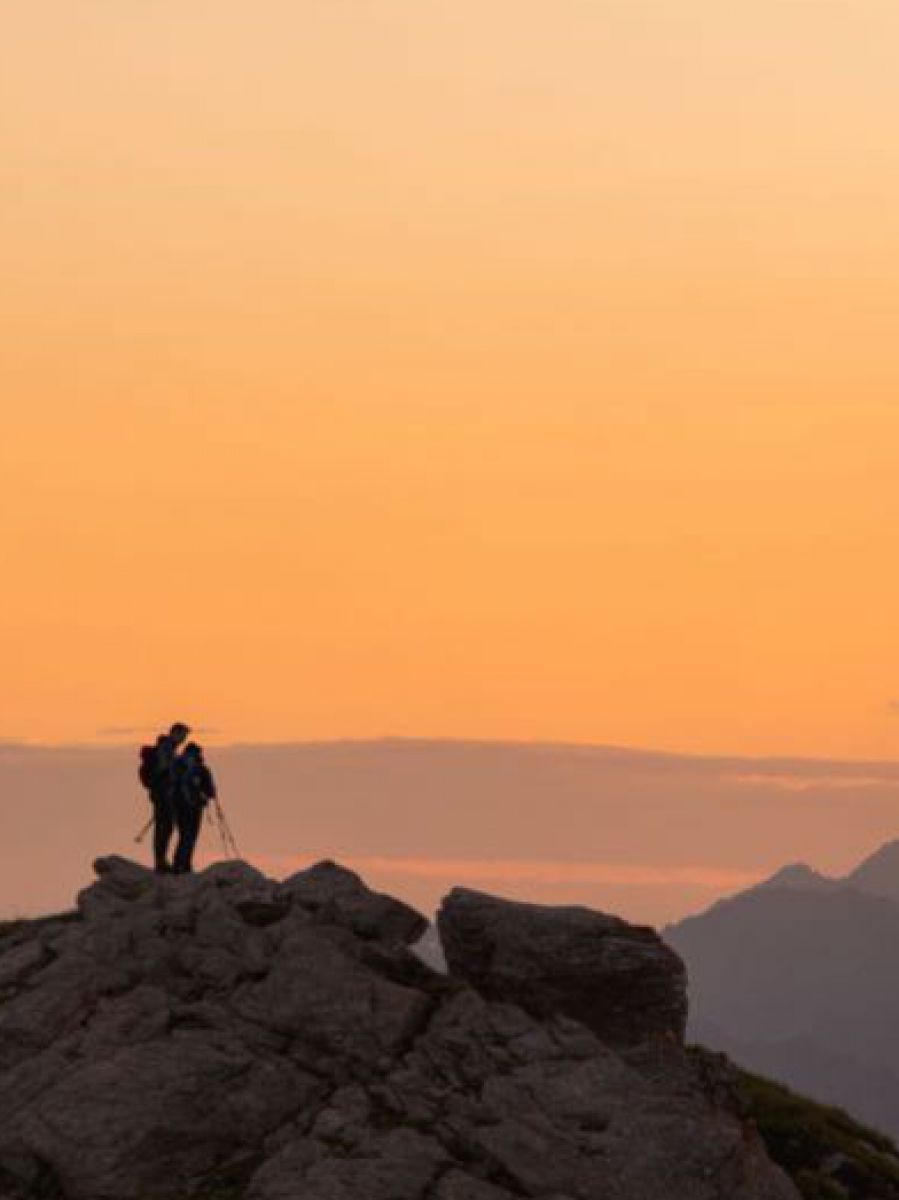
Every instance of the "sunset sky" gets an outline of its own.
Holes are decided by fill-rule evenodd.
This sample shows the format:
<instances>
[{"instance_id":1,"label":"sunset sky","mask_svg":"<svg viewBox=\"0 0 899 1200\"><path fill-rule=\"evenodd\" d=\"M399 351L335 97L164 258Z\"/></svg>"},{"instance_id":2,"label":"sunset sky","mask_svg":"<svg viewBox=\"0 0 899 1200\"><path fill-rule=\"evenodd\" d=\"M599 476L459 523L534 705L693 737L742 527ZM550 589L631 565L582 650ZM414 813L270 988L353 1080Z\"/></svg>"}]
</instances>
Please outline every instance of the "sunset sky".
<instances>
[{"instance_id":1,"label":"sunset sky","mask_svg":"<svg viewBox=\"0 0 899 1200\"><path fill-rule=\"evenodd\" d=\"M0 17L0 372L4 426L0 449L0 737L50 743L126 739L176 716L195 721L222 741L257 742L389 735L607 743L710 754L892 758L899 744L899 4L885 0L542 0L5 0Z\"/></svg>"},{"instance_id":2,"label":"sunset sky","mask_svg":"<svg viewBox=\"0 0 899 1200\"><path fill-rule=\"evenodd\" d=\"M832 875L843 876L880 845L897 837L898 762L679 755L590 746L412 739L217 747L212 758L225 811L244 857L269 874L280 878L329 857L361 873L370 885L405 898L429 913L454 884L547 903L580 903L658 925L706 908L721 896L742 890L800 859ZM0 745L0 917L64 909L91 877L90 864L101 853L146 858L133 839L148 817L148 805L135 780L133 746L44 747ZM198 865L223 856L214 821L205 821Z\"/></svg>"}]
</instances>

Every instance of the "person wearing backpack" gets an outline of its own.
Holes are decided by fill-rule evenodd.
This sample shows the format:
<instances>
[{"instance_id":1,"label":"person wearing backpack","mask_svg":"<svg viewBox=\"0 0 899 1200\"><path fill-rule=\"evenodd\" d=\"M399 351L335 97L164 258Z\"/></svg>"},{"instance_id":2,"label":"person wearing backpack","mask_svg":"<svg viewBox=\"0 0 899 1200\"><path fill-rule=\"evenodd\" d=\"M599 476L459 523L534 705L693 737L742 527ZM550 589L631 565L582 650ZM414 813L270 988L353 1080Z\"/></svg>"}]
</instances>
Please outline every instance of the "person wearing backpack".
<instances>
[{"instance_id":1,"label":"person wearing backpack","mask_svg":"<svg viewBox=\"0 0 899 1200\"><path fill-rule=\"evenodd\" d=\"M202 748L196 743L189 743L175 764L174 810L178 836L173 862L173 869L175 874L187 874L193 871L192 860L206 805L217 797L215 782L211 771L204 759Z\"/></svg>"},{"instance_id":2,"label":"person wearing backpack","mask_svg":"<svg viewBox=\"0 0 899 1200\"><path fill-rule=\"evenodd\" d=\"M140 781L148 791L154 812L154 866L157 873L168 873L172 870L168 862L168 851L175 825L176 814L175 809L176 776L179 748L189 735L191 729L180 721L171 727L168 734L160 735L153 746L141 747L139 773Z\"/></svg>"}]
</instances>

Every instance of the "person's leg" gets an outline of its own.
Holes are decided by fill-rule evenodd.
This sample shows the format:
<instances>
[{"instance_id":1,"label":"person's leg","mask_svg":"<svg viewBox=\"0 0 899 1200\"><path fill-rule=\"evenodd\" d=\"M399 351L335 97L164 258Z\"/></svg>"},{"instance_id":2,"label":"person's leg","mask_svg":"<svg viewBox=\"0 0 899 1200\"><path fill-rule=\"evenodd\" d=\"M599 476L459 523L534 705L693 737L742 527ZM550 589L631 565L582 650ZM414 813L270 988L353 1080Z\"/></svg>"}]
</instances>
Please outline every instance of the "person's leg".
<instances>
[{"instance_id":1,"label":"person's leg","mask_svg":"<svg viewBox=\"0 0 899 1200\"><path fill-rule=\"evenodd\" d=\"M166 796L157 796L153 798L154 812L154 860L156 872L165 872L169 870L168 859L168 851L173 831L174 823L171 803Z\"/></svg>"},{"instance_id":2,"label":"person's leg","mask_svg":"<svg viewBox=\"0 0 899 1200\"><path fill-rule=\"evenodd\" d=\"M192 858L199 831L202 810L199 806L188 801L180 801L177 807L176 814L178 833L178 841L174 858L174 870L178 873L188 873L192 871Z\"/></svg>"},{"instance_id":3,"label":"person's leg","mask_svg":"<svg viewBox=\"0 0 899 1200\"><path fill-rule=\"evenodd\" d=\"M193 872L193 856L201 827L203 811L202 806L197 804L192 806L188 824L185 846L185 868L187 872Z\"/></svg>"},{"instance_id":4,"label":"person's leg","mask_svg":"<svg viewBox=\"0 0 899 1200\"><path fill-rule=\"evenodd\" d=\"M175 822L178 836L173 857L173 869L175 873L182 873L185 854L186 811L183 800L179 796L175 803Z\"/></svg>"}]
</instances>

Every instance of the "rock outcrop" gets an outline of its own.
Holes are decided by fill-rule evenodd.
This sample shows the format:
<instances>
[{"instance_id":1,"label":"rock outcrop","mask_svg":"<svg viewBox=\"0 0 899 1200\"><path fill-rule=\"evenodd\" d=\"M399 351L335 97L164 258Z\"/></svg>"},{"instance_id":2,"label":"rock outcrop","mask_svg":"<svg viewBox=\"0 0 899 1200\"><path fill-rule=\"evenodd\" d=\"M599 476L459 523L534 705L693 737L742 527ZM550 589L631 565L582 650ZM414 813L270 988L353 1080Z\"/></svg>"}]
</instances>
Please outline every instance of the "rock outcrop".
<instances>
[{"instance_id":1,"label":"rock outcrop","mask_svg":"<svg viewBox=\"0 0 899 1200\"><path fill-rule=\"evenodd\" d=\"M552 907L504 900L458 887L443 900L437 922L449 969L489 999L512 1002L541 1017L560 1012L586 1025L605 1041L612 1044L641 1042L656 1034L669 1035L682 1042L687 1019L686 972L681 959L650 928L633 926L617 918L580 907Z\"/></svg>"},{"instance_id":2,"label":"rock outcrop","mask_svg":"<svg viewBox=\"0 0 899 1200\"><path fill-rule=\"evenodd\" d=\"M581 910L545 911L455 892L442 911L451 974L431 971L409 947L426 923L409 907L372 892L352 873L326 863L278 884L242 863L219 864L193 877L162 878L121 859L99 861L98 881L80 894L77 913L0 927L0 1200L512 1200L796 1200L798 1192L768 1157L758 1136L681 1045L683 982L677 959L651 934Z\"/></svg>"}]
</instances>

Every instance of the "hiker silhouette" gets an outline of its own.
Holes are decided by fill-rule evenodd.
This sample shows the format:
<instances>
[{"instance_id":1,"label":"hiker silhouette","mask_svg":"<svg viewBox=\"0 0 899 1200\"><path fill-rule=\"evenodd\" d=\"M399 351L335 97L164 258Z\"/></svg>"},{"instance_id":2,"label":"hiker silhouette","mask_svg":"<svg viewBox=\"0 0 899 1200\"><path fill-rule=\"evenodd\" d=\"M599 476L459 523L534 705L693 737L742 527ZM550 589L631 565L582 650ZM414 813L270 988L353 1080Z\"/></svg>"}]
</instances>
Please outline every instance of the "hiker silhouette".
<instances>
[{"instance_id":1,"label":"hiker silhouette","mask_svg":"<svg viewBox=\"0 0 899 1200\"><path fill-rule=\"evenodd\" d=\"M175 722L167 733L158 736L154 745L141 747L139 776L141 783L147 788L153 808L154 835L153 840L155 870L159 873L169 873L172 869L168 861L168 852L176 821L176 792L178 780L178 751L191 732L185 723Z\"/></svg>"},{"instance_id":2,"label":"hiker silhouette","mask_svg":"<svg viewBox=\"0 0 899 1200\"><path fill-rule=\"evenodd\" d=\"M206 805L217 798L216 785L211 771L205 761L202 748L198 743L192 742L186 746L182 754L176 758L174 768L174 790L173 795L175 822L178 830L178 840L173 859L173 870L175 874L189 873L193 870L192 859Z\"/></svg>"}]
</instances>

